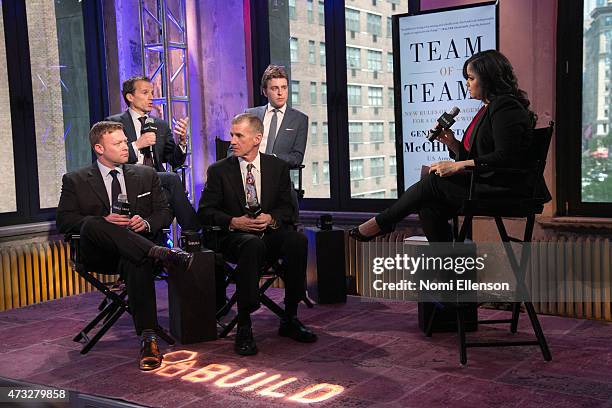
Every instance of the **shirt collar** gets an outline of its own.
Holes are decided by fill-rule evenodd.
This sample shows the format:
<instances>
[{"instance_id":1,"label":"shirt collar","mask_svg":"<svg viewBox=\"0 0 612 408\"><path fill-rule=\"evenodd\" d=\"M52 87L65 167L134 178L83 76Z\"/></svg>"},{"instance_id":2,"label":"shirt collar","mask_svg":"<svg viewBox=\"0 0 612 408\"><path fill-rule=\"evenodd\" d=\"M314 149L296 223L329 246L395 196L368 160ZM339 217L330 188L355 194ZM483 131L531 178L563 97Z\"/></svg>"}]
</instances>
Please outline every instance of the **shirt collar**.
<instances>
[{"instance_id":1,"label":"shirt collar","mask_svg":"<svg viewBox=\"0 0 612 408\"><path fill-rule=\"evenodd\" d=\"M128 107L128 111L133 120L139 120L137 119L143 116L149 117L148 116L148 114L140 115L142 114L138 113L135 111L130 107L129 109Z\"/></svg>"},{"instance_id":2,"label":"shirt collar","mask_svg":"<svg viewBox=\"0 0 612 408\"><path fill-rule=\"evenodd\" d=\"M97 164L100 171L103 177L105 177L109 175L110 171L115 170L116 170L121 174L123 174L123 169L121 165L119 166L115 166L114 168L110 168L101 163L98 159Z\"/></svg>"},{"instance_id":3,"label":"shirt collar","mask_svg":"<svg viewBox=\"0 0 612 408\"><path fill-rule=\"evenodd\" d=\"M253 161L251 162L254 166L254 167L257 171L261 171L260 162L260 157L261 157L259 152L258 150L257 155ZM242 157L238 157L238 158L241 168L246 168L246 166L250 163Z\"/></svg>"},{"instance_id":4,"label":"shirt collar","mask_svg":"<svg viewBox=\"0 0 612 408\"><path fill-rule=\"evenodd\" d=\"M284 115L287 108L287 104L286 104L280 108L277 109ZM269 103L268 102L266 112L272 112L273 109L276 109Z\"/></svg>"}]
</instances>

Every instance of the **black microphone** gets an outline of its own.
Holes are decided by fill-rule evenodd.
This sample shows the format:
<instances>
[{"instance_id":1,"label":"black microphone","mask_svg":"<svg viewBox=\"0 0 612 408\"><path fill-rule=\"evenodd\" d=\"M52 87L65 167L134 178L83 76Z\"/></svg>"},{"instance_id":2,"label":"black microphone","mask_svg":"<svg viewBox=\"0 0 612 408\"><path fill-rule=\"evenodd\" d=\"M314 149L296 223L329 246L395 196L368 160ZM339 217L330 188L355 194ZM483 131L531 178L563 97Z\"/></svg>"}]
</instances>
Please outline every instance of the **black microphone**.
<instances>
[{"instance_id":1,"label":"black microphone","mask_svg":"<svg viewBox=\"0 0 612 408\"><path fill-rule=\"evenodd\" d=\"M141 128L141 135L145 133L150 132L156 133L157 129L157 126L155 126L155 122L153 118L151 117L147 117L144 123ZM149 146L148 148L150 152L152 157L153 157L153 146Z\"/></svg>"},{"instance_id":2,"label":"black microphone","mask_svg":"<svg viewBox=\"0 0 612 408\"><path fill-rule=\"evenodd\" d=\"M126 194L119 194L117 199L117 203L113 204L112 208L112 212L117 214L122 215L130 216L130 205Z\"/></svg>"},{"instance_id":3,"label":"black microphone","mask_svg":"<svg viewBox=\"0 0 612 408\"><path fill-rule=\"evenodd\" d=\"M450 128L455 122L455 117L459 114L460 110L459 108L455 106L448 112L443 113L439 118L435 127L429 130L427 137L430 142L432 142L439 136L442 131Z\"/></svg>"}]
</instances>

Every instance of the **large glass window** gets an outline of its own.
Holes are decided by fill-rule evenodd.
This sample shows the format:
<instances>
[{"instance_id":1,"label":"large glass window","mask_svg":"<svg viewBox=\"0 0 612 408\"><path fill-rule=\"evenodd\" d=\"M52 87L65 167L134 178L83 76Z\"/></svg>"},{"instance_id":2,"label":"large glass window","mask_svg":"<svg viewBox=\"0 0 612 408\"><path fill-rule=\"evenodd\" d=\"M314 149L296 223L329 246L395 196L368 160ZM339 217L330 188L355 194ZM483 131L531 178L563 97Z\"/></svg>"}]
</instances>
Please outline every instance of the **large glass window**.
<instances>
[{"instance_id":1,"label":"large glass window","mask_svg":"<svg viewBox=\"0 0 612 408\"><path fill-rule=\"evenodd\" d=\"M271 21L279 21L283 24L270 24L270 39L290 38L289 51L282 41L270 40L270 62L276 64L285 66L290 73L290 105L307 115L309 119L308 140L304 158L303 183L306 198L330 198L329 184L320 183L320 171L321 163L329 158L328 144L324 144L327 140L327 127L326 58L324 1L296 0L291 3L275 2L273 7L269 7L269 13L277 13ZM296 9L295 18L286 18L294 4ZM318 24L312 24L316 17ZM316 60L317 53L319 59L318 64Z\"/></svg>"},{"instance_id":2,"label":"large glass window","mask_svg":"<svg viewBox=\"0 0 612 408\"><path fill-rule=\"evenodd\" d=\"M371 177L371 165L380 173L379 161L371 162L370 158L395 156L395 141L390 139L391 131L385 127L395 121L395 102L390 94L393 87L393 52L390 22L391 15L407 12L408 0L385 1L381 0L345 0L344 5L344 16L326 16L325 11L336 10L335 3L318 0L295 0L295 20L289 17L293 3L269 1L269 21L278 22L269 26L270 62L287 66L292 81L301 82L301 94L291 81L290 102L309 116L310 122L319 125L318 132L309 129L311 140L305 155L304 185L305 195L304 208L330 208L327 202L307 199L314 198L331 198L330 205L346 208L362 205L369 209L378 203L355 203L349 198L394 198L397 193L396 175ZM346 81L343 75L336 75L328 81L326 67L327 58L335 63L340 58L346 58ZM310 168L315 161L319 167L317 184L313 184L313 174ZM337 28L343 24L346 30L346 36L337 36ZM387 159L381 170L387 174ZM339 183L349 186L349 191L339 187ZM297 44L291 44L290 38L300 39ZM336 187L333 194L329 193L332 185ZM346 166L347 155L351 166ZM313 43L315 47L315 59L312 50ZM330 94L328 107L328 84ZM319 137L315 144L315 133Z\"/></svg>"},{"instance_id":3,"label":"large glass window","mask_svg":"<svg viewBox=\"0 0 612 408\"><path fill-rule=\"evenodd\" d=\"M612 68L612 8L610 2L596 2L585 0L584 7L582 102L582 135L581 198L583 202L592 203L607 203L612 202L612 143L612 110L610 105L612 97L612 88L610 72Z\"/></svg>"},{"instance_id":4,"label":"large glass window","mask_svg":"<svg viewBox=\"0 0 612 408\"><path fill-rule=\"evenodd\" d=\"M85 42L83 30L83 19L80 1L51 2L42 0L26 1L26 12L28 20L28 37L30 45L30 60L32 75L32 91L34 99L34 113L36 129L36 150L38 158L38 179L40 208L52 208L57 206L62 183L62 175L68 170L73 170L91 162L91 151L87 138L83 137L89 131L89 105L87 97L87 65L85 61Z\"/></svg>"},{"instance_id":5,"label":"large glass window","mask_svg":"<svg viewBox=\"0 0 612 408\"><path fill-rule=\"evenodd\" d=\"M391 33L391 15L399 12L390 2L381 2L356 1L352 3L357 11L345 6L345 20L349 31L349 24L355 24L356 16L363 16L365 20L365 30L369 35L346 35L347 63L347 77L351 81L347 86L349 129L349 138L352 142L357 139L351 130L351 123L363 124L362 132L367 132L364 137L367 142L349 150L349 158L352 162L363 158L368 166L379 165L379 161L372 162L369 158L374 157L395 155L395 139L385 137L385 123L395 122L394 102L391 96L384 95L383 88L393 90L393 51ZM359 199L381 197L390 198L396 197L397 177L393 174L387 177L376 180L368 177L358 182L350 183L350 197ZM354 49L364 50L364 63L355 67ZM386 24L386 35L382 36L383 20ZM351 171L351 181L359 172ZM402 1L405 10L407 10L407 1ZM379 166L374 171L380 173ZM355 108L364 105L363 109ZM369 175L373 173L370 167ZM360 90L358 95L356 89Z\"/></svg>"},{"instance_id":6,"label":"large glass window","mask_svg":"<svg viewBox=\"0 0 612 408\"><path fill-rule=\"evenodd\" d=\"M6 47L4 35L3 12L0 7L0 121L4 124L0 128L0 143L3 148L2 160L0 160L0 187L0 213L13 212L17 211L14 158L12 132L11 115L6 55Z\"/></svg>"},{"instance_id":7,"label":"large glass window","mask_svg":"<svg viewBox=\"0 0 612 408\"><path fill-rule=\"evenodd\" d=\"M65 172L79 168L91 162L91 151L86 137L89 127L89 109L87 89L87 78L82 10L80 2L70 1L55 1L34 0L26 2L26 8L34 104L40 209L57 207L61 190L61 178Z\"/></svg>"},{"instance_id":8,"label":"large glass window","mask_svg":"<svg viewBox=\"0 0 612 408\"><path fill-rule=\"evenodd\" d=\"M63 174L91 164L92 155L87 136L90 123L88 68L85 46L85 27L94 30L98 22L90 3L85 4L75 0L31 0L27 1L0 1L0 105L0 119L3 125L0 131L0 141L3 151L0 167L0 216L3 225L49 220L55 217L53 209L58 205ZM89 25L84 25L84 10L91 12L87 14ZM12 111L10 101L17 102L18 109ZM106 84L96 84L96 88L105 89ZM92 56L92 61L97 60L98 56Z\"/></svg>"}]
</instances>

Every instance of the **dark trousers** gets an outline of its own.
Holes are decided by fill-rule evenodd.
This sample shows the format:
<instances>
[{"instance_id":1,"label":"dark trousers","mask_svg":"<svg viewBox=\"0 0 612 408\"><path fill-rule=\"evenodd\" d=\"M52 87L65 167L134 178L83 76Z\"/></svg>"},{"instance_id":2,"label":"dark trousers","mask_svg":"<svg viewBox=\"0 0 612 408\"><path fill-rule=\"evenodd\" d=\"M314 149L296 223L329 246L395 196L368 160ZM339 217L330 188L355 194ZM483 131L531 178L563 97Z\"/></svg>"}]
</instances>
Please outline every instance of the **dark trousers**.
<instances>
[{"instance_id":1,"label":"dark trousers","mask_svg":"<svg viewBox=\"0 0 612 408\"><path fill-rule=\"evenodd\" d=\"M429 242L447 242L452 241L452 233L448 220L456 214L468 193L469 177L465 175L455 175L448 177L440 177L434 174L429 174L408 188L391 207L376 216L376 222L383 230L397 223L410 214L418 213L421 220L423 230Z\"/></svg>"},{"instance_id":2,"label":"dark trousers","mask_svg":"<svg viewBox=\"0 0 612 408\"><path fill-rule=\"evenodd\" d=\"M229 261L237 264L238 270L236 277L237 302L239 311L251 313L259 308L259 279L261 271L266 262L274 262L280 257L284 257L285 274L284 278L285 288L285 304L288 314L294 314L297 310L297 305L305 295L305 280L307 261L307 238L301 233L289 230L266 231L263 237L248 233L238 232L233 232L220 239L219 246L225 258Z\"/></svg>"},{"instance_id":3,"label":"dark trousers","mask_svg":"<svg viewBox=\"0 0 612 408\"><path fill-rule=\"evenodd\" d=\"M105 221L103 217L96 216L88 218L83 224L81 230L80 250L84 265L88 270L106 274L113 274L120 273L125 280L127 288L129 305L137 333L147 329L155 329L157 325L157 314L156 299L154 283L153 260L147 256L154 243L142 236L126 228Z\"/></svg>"},{"instance_id":4,"label":"dark trousers","mask_svg":"<svg viewBox=\"0 0 612 408\"><path fill-rule=\"evenodd\" d=\"M165 194L167 200L179 224L183 230L190 230L197 231L201 228L194 209L187 197L181 180L178 174L173 172L158 172L162 188Z\"/></svg>"}]
</instances>

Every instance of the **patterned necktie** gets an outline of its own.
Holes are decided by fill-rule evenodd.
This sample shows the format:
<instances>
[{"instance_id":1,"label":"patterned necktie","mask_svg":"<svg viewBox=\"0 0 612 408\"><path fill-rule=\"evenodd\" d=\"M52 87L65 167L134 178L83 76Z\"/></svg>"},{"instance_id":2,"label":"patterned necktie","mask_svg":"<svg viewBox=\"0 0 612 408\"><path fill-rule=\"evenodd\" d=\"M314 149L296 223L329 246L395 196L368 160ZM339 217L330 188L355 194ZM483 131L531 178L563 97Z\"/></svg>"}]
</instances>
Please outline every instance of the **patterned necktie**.
<instances>
[{"instance_id":1,"label":"patterned necktie","mask_svg":"<svg viewBox=\"0 0 612 408\"><path fill-rule=\"evenodd\" d=\"M116 170L112 170L108 173L112 176L113 179L111 185L111 211L112 213L112 208L118 204L118 197L120 193L121 195L121 188L120 183L117 176L119 172Z\"/></svg>"},{"instance_id":2,"label":"patterned necktie","mask_svg":"<svg viewBox=\"0 0 612 408\"><path fill-rule=\"evenodd\" d=\"M155 168L153 157L151 153L152 151L153 146L149 146L151 147L146 147L142 149L141 150L142 154L144 155L143 164L147 166ZM144 127L147 116L142 116L138 118L138 119L141 124L141 133L142 135L142 130Z\"/></svg>"},{"instance_id":3,"label":"patterned necktie","mask_svg":"<svg viewBox=\"0 0 612 408\"><path fill-rule=\"evenodd\" d=\"M246 194L246 202L248 207L253 208L259 206L257 192L254 175L252 174L252 170L254 166L251 162L247 166L247 170L245 190Z\"/></svg>"},{"instance_id":4,"label":"patterned necktie","mask_svg":"<svg viewBox=\"0 0 612 408\"><path fill-rule=\"evenodd\" d=\"M265 152L267 154L272 154L276 137L277 131L277 122L278 118L277 113L281 111L275 108L273 111L274 112L271 120L270 125L267 141Z\"/></svg>"}]
</instances>

